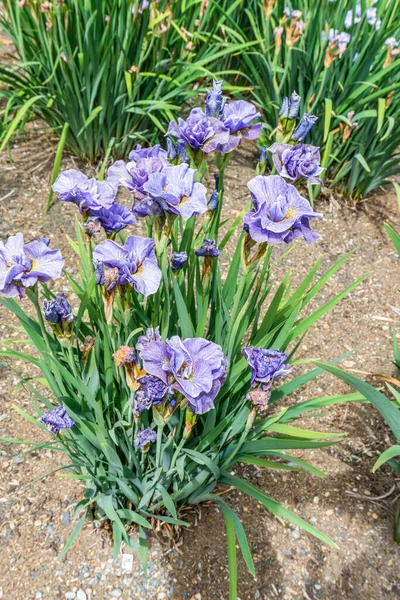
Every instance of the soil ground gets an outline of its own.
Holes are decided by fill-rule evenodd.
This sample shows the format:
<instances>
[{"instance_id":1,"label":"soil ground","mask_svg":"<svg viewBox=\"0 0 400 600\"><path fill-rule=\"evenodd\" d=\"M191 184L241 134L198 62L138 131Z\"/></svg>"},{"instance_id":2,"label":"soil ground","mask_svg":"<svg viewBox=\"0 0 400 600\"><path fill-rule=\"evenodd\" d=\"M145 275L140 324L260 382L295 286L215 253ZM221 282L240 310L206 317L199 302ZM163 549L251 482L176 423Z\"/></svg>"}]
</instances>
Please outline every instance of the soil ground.
<instances>
[{"instance_id":1,"label":"soil ground","mask_svg":"<svg viewBox=\"0 0 400 600\"><path fill-rule=\"evenodd\" d=\"M334 407L304 426L348 433L346 441L338 446L298 454L327 473L325 480L300 474L241 467L236 472L316 525L337 543L338 549L330 548L290 525L283 526L259 505L237 492L226 497L243 522L255 562L257 577L253 579L240 561L238 597L242 600L360 599L377 600L400 597L399 548L392 540L393 504L400 488L388 467L370 473L377 456L391 441L386 426L370 405L350 404ZM20 447L4 443L0 454L1 512L0 598L8 600L30 600L134 598L145 600L228 600L228 575L223 517L215 507L205 507L191 517L192 525L175 550L169 551L154 537L151 542L148 581L144 579L137 556L127 569L126 556L112 562L110 537L88 522L75 545L62 562L55 559L72 529L72 507L84 489L73 481L59 477L59 472L26 488L26 484L63 465L62 459L45 449L19 456ZM316 201L325 218L316 225L322 237L312 247L302 243L274 268L274 276L278 282L290 268L295 282L303 278L317 257L322 254L321 273L352 248L357 251L320 294L314 307L327 301L332 295L366 273L371 275L311 330L297 357L330 360L356 347L356 351L342 363L344 367L370 373L393 375L391 329L399 319L399 260L384 231L383 222L399 226L395 195L389 188L370 196L361 208L333 197ZM0 239L22 230L27 240L43 236L51 238L53 247L61 247L69 273L76 273L76 261L65 235L74 236L75 207L56 202L47 217L43 218L55 148L53 138L38 124L12 145L11 157L4 153L0 158ZM19 379L13 368L31 376L36 375L17 360L0 369L0 436L31 440L48 438L16 413L14 406L35 414L27 394L16 386ZM237 153L227 170L224 213L232 220L248 202L247 182L253 175L254 159L252 146ZM324 375L278 406L301 399L349 392L340 380ZM22 338L9 314L0 308L0 339ZM71 157L64 158L63 169L78 166ZM54 283L58 291L68 290L65 280ZM226 264L231 247L220 258Z\"/></svg>"}]
</instances>

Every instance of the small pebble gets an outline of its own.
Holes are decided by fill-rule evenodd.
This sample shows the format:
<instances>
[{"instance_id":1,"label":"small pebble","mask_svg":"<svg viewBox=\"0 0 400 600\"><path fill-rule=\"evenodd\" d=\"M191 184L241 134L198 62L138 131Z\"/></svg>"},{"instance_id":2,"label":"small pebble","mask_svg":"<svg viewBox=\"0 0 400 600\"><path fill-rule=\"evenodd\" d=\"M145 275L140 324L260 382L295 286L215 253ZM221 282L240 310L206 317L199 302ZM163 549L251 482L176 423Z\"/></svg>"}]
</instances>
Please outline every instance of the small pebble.
<instances>
[{"instance_id":1,"label":"small pebble","mask_svg":"<svg viewBox=\"0 0 400 600\"><path fill-rule=\"evenodd\" d=\"M69 511L66 511L62 513L61 520L62 524L67 527L70 525L70 515Z\"/></svg>"},{"instance_id":2,"label":"small pebble","mask_svg":"<svg viewBox=\"0 0 400 600\"><path fill-rule=\"evenodd\" d=\"M317 496L316 495L313 499L313 503L316 505L319 504L319 497Z\"/></svg>"},{"instance_id":3,"label":"small pebble","mask_svg":"<svg viewBox=\"0 0 400 600\"><path fill-rule=\"evenodd\" d=\"M120 589L116 589L112 591L110 595L114 598L119 598L122 594L122 590Z\"/></svg>"},{"instance_id":4,"label":"small pebble","mask_svg":"<svg viewBox=\"0 0 400 600\"><path fill-rule=\"evenodd\" d=\"M12 464L20 464L24 462L24 458L19 456L14 456L12 459Z\"/></svg>"},{"instance_id":5,"label":"small pebble","mask_svg":"<svg viewBox=\"0 0 400 600\"><path fill-rule=\"evenodd\" d=\"M86 600L87 598L87 596L84 590L80 589L77 592L76 596L76 600Z\"/></svg>"},{"instance_id":6,"label":"small pebble","mask_svg":"<svg viewBox=\"0 0 400 600\"><path fill-rule=\"evenodd\" d=\"M65 599L68 600L73 600L77 597L76 596L75 592L71 591L65 593Z\"/></svg>"}]
</instances>

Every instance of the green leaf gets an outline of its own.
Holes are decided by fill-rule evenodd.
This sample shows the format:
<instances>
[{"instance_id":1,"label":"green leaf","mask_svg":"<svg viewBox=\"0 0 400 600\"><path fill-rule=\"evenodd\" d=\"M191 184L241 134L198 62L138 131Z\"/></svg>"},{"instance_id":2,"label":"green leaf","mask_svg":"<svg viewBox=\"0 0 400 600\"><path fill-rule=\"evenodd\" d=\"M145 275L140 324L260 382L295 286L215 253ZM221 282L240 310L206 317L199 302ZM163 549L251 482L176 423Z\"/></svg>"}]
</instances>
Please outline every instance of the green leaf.
<instances>
[{"instance_id":1,"label":"green leaf","mask_svg":"<svg viewBox=\"0 0 400 600\"><path fill-rule=\"evenodd\" d=\"M234 487L254 498L262 504L279 519L285 518L327 544L333 547L337 548L337 546L331 539L294 513L278 502L272 499L259 489L237 477L236 477L224 472L220 482Z\"/></svg>"},{"instance_id":2,"label":"green leaf","mask_svg":"<svg viewBox=\"0 0 400 600\"><path fill-rule=\"evenodd\" d=\"M330 373L343 380L344 382L353 387L366 397L380 413L391 429L397 441L400 442L400 410L396 408L387 398L372 386L360 379L344 371L332 366L322 363L316 362L315 364Z\"/></svg>"},{"instance_id":3,"label":"green leaf","mask_svg":"<svg viewBox=\"0 0 400 600\"><path fill-rule=\"evenodd\" d=\"M372 472L374 472L385 463L395 457L400 456L400 445L394 445L387 449L381 454L376 462L373 467Z\"/></svg>"},{"instance_id":4,"label":"green leaf","mask_svg":"<svg viewBox=\"0 0 400 600\"><path fill-rule=\"evenodd\" d=\"M83 527L86 519L87 514L87 510L78 520L75 526L64 547L60 553L57 558L60 559L66 554L73 544Z\"/></svg>"}]
</instances>

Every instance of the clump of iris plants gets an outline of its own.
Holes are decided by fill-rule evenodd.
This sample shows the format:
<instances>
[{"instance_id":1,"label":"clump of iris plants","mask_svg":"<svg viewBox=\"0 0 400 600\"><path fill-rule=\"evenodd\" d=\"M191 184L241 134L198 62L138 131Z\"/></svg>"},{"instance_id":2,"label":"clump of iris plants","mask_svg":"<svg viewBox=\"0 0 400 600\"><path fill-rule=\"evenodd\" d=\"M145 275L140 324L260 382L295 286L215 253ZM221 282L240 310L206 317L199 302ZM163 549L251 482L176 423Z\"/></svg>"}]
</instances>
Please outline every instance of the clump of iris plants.
<instances>
[{"instance_id":1,"label":"clump of iris plants","mask_svg":"<svg viewBox=\"0 0 400 600\"><path fill-rule=\"evenodd\" d=\"M311 226L321 218L304 195L304 183L318 184L321 171L319 149L303 142L316 119L310 114L298 119L300 99L295 93L282 106L279 125L283 141L270 147L277 173L265 177L266 150L263 151L239 217L227 224L224 212L224 180L229 177L228 165L238 147L257 139L263 127L257 108L243 100L230 101L223 96L222 82L215 82L206 97L205 110L198 107L169 125L166 146L136 147L125 161L119 160L109 168L106 181L90 179L75 169L61 173L52 187L61 201L77 205L76 242L69 240L78 257L79 277L65 271L71 292L58 293L64 261L59 250L49 248L48 239L25 243L21 232L0 243L0 302L15 314L37 352L32 357L15 348L4 355L31 361L33 369L40 370L54 396L49 401L37 385L21 380L40 415L36 423L45 433L30 448L42 447L46 430L52 435L44 445L63 452L71 459L65 473L83 482L87 488L75 508L76 527L60 553L64 556L93 510L98 520L111 522L116 557L123 543L146 556L146 533L156 521L168 537L172 526L187 526L185 507L207 501L216 503L226 520L230 573L230 598L236 598L236 538L250 572L255 574L251 553L240 520L220 493L225 486L233 487L257 499L279 519L287 519L327 543L333 544L324 534L240 476L239 463L323 475L319 470L291 454L292 449L322 447L338 441L338 434L306 431L293 425L299 417L344 398L316 398L282 406L280 401L319 374L320 368L297 374L295 355L311 325L354 288L357 282L311 311L308 304L346 260L346 255L317 280L320 259L297 287L292 287L289 275L277 282L274 267L276 247L300 240L312 245L319 235ZM25 294L35 307L36 318L27 315ZM145 221L145 237L135 231L139 220ZM129 205L119 199L128 192Z\"/></svg>"}]
</instances>

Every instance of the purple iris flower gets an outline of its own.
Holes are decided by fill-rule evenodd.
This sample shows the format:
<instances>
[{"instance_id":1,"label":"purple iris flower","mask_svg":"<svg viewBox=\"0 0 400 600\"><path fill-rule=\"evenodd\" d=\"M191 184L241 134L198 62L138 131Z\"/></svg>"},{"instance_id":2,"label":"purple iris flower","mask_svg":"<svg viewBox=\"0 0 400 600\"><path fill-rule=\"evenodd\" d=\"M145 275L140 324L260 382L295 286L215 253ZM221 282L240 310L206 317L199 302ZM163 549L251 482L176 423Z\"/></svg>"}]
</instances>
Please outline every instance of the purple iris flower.
<instances>
[{"instance_id":1,"label":"purple iris flower","mask_svg":"<svg viewBox=\"0 0 400 600\"><path fill-rule=\"evenodd\" d=\"M167 151L161 148L159 144L150 147L142 148L140 144L138 144L135 149L134 149L129 153L128 157L130 161L134 161L136 162L141 159L152 158L156 158L164 162L167 160Z\"/></svg>"},{"instance_id":2,"label":"purple iris flower","mask_svg":"<svg viewBox=\"0 0 400 600\"><path fill-rule=\"evenodd\" d=\"M137 416L144 410L149 410L151 407L160 405L167 397L170 393L169 387L160 379L151 375L147 375L139 379L140 388L136 391L132 409L135 416Z\"/></svg>"},{"instance_id":3,"label":"purple iris flower","mask_svg":"<svg viewBox=\"0 0 400 600\"><path fill-rule=\"evenodd\" d=\"M139 431L135 438L135 447L142 449L148 449L145 447L149 447L151 443L156 441L157 437L157 433L151 429L148 428L143 430Z\"/></svg>"},{"instance_id":4,"label":"purple iris flower","mask_svg":"<svg viewBox=\"0 0 400 600\"><path fill-rule=\"evenodd\" d=\"M0 241L0 292L3 296L12 297L19 295L21 299L25 294L26 288L34 286L38 281L42 282L46 282L52 279L58 278L61 274L64 263L60 250L50 249L44 242L38 241L34 241L28 244L24 244L23 234L19 233L14 236L10 236L5 244Z\"/></svg>"},{"instance_id":5,"label":"purple iris flower","mask_svg":"<svg viewBox=\"0 0 400 600\"><path fill-rule=\"evenodd\" d=\"M291 370L289 366L285 364L288 358L286 353L275 350L264 349L260 348L249 347L242 349L242 353L246 360L251 370L251 384L254 388L257 384L261 383L263 389L269 389L274 380L286 376Z\"/></svg>"},{"instance_id":6,"label":"purple iris flower","mask_svg":"<svg viewBox=\"0 0 400 600\"><path fill-rule=\"evenodd\" d=\"M214 80L212 90L207 91L206 100L206 115L209 117L213 117L219 119L223 113L226 100L222 95L222 89L223 81L214 82Z\"/></svg>"},{"instance_id":7,"label":"purple iris flower","mask_svg":"<svg viewBox=\"0 0 400 600\"><path fill-rule=\"evenodd\" d=\"M132 194L135 201L141 201L146 195L143 188L151 174L162 171L165 166L169 164L167 152L158 146L143 149L139 147L132 151L129 155L130 162L126 163L122 160L117 161L109 168L107 181L112 185L116 187L123 186Z\"/></svg>"},{"instance_id":8,"label":"purple iris flower","mask_svg":"<svg viewBox=\"0 0 400 600\"><path fill-rule=\"evenodd\" d=\"M64 323L72 323L76 318L73 312L71 306L66 298L64 293L58 293L55 300L45 300L43 304L43 314L45 319L50 323L60 325Z\"/></svg>"},{"instance_id":9,"label":"purple iris flower","mask_svg":"<svg viewBox=\"0 0 400 600\"><path fill-rule=\"evenodd\" d=\"M119 232L120 231L129 225L135 225L136 219L131 210L120 204L114 203L109 210L104 208L92 212L92 216L95 217L108 235Z\"/></svg>"},{"instance_id":10,"label":"purple iris flower","mask_svg":"<svg viewBox=\"0 0 400 600\"><path fill-rule=\"evenodd\" d=\"M185 162L179 165L166 167L161 173L154 173L150 175L148 181L144 186L145 192L161 206L165 212L179 215L185 220L190 219L193 215L202 214L207 210L206 189L203 184L194 181L196 170L190 168Z\"/></svg>"},{"instance_id":11,"label":"purple iris flower","mask_svg":"<svg viewBox=\"0 0 400 600\"><path fill-rule=\"evenodd\" d=\"M171 266L172 270L176 271L182 269L185 265L187 263L188 257L187 253L183 251L184 252L175 252L172 254L171 261Z\"/></svg>"},{"instance_id":12,"label":"purple iris flower","mask_svg":"<svg viewBox=\"0 0 400 600\"><path fill-rule=\"evenodd\" d=\"M93 253L93 257L96 269L103 267L112 271L115 269L116 277L116 285L129 285L134 287L137 293L140 293L146 296L153 294L158 290L161 279L161 271L158 265L154 250L155 244L153 240L149 238L144 238L137 236L128 236L123 247L114 241L110 240L105 240L97 246Z\"/></svg>"},{"instance_id":13,"label":"purple iris flower","mask_svg":"<svg viewBox=\"0 0 400 600\"><path fill-rule=\"evenodd\" d=\"M299 141L303 141L318 119L318 117L304 113L300 121L294 131L292 137L293 141L297 142Z\"/></svg>"},{"instance_id":14,"label":"purple iris flower","mask_svg":"<svg viewBox=\"0 0 400 600\"><path fill-rule=\"evenodd\" d=\"M230 134L226 126L219 120L212 117L208 117L200 108L194 108L186 120L178 117L178 123L171 120L166 136L172 136L183 141L195 151L211 152L216 150L218 146L229 142Z\"/></svg>"},{"instance_id":15,"label":"purple iris flower","mask_svg":"<svg viewBox=\"0 0 400 600\"><path fill-rule=\"evenodd\" d=\"M304 237L307 243L312 244L319 235L311 229L309 225L310 218L321 218L322 214L314 212L308 201L300 195L294 186L286 183L283 178L278 175L270 176L257 176L248 183L253 202L253 209L244 216L244 222L252 239L257 242L266 242L270 245L275 245L283 242L288 243L299 237Z\"/></svg>"},{"instance_id":16,"label":"purple iris flower","mask_svg":"<svg viewBox=\"0 0 400 600\"><path fill-rule=\"evenodd\" d=\"M354 22L354 24L355 24L360 22L362 17L362 11L361 2L357 2L355 8L354 13L353 14L353 10L349 10L346 14L346 15L344 23L346 28L350 28Z\"/></svg>"},{"instance_id":17,"label":"purple iris flower","mask_svg":"<svg viewBox=\"0 0 400 600\"><path fill-rule=\"evenodd\" d=\"M220 255L221 251L216 247L216 243L214 239L204 239L203 243L200 249L195 251L195 254L200 257L217 257Z\"/></svg>"},{"instance_id":18,"label":"purple iris flower","mask_svg":"<svg viewBox=\"0 0 400 600\"><path fill-rule=\"evenodd\" d=\"M275 143L268 149L272 154L275 166L280 176L291 180L295 183L301 176L306 179L308 184L321 184L322 180L317 176L324 170L320 165L320 155L319 148L314 146L300 143L295 146L281 143Z\"/></svg>"},{"instance_id":19,"label":"purple iris flower","mask_svg":"<svg viewBox=\"0 0 400 600\"><path fill-rule=\"evenodd\" d=\"M61 404L52 410L43 414L40 418L39 421L43 423L50 432L54 434L58 434L61 429L66 429L71 428L75 425L75 421L69 416L66 410L62 404Z\"/></svg>"},{"instance_id":20,"label":"purple iris flower","mask_svg":"<svg viewBox=\"0 0 400 600\"><path fill-rule=\"evenodd\" d=\"M58 176L52 187L53 191L59 194L59 199L62 201L75 203L79 208L80 212L84 212L104 208L110 208L115 200L116 194L116 189L110 183L87 178L84 174L77 170L73 169L65 171Z\"/></svg>"},{"instance_id":21,"label":"purple iris flower","mask_svg":"<svg viewBox=\"0 0 400 600\"><path fill-rule=\"evenodd\" d=\"M159 333L159 327L154 328L148 328L145 335L139 336L136 345L136 349L139 351L143 350L146 347L153 342L161 342L162 340L161 336Z\"/></svg>"},{"instance_id":22,"label":"purple iris flower","mask_svg":"<svg viewBox=\"0 0 400 600\"><path fill-rule=\"evenodd\" d=\"M254 140L258 138L262 131L262 123L259 121L260 115L255 106L248 102L243 100L238 100L225 105L221 120L224 125L229 131L230 135L228 141L224 143L219 143L216 150L223 153L227 153L232 151L241 143L242 139Z\"/></svg>"},{"instance_id":23,"label":"purple iris flower","mask_svg":"<svg viewBox=\"0 0 400 600\"><path fill-rule=\"evenodd\" d=\"M144 347L140 353L144 368L147 372L162 380L167 385L184 395L188 400L190 410L197 414L202 414L214 408L214 401L226 377L227 360L220 346L202 338L190 338L182 341L178 336L174 336L165 342L158 341L152 342Z\"/></svg>"},{"instance_id":24,"label":"purple iris flower","mask_svg":"<svg viewBox=\"0 0 400 600\"><path fill-rule=\"evenodd\" d=\"M285 119L290 119L292 120L297 118L299 111L300 107L301 97L294 91L288 99L288 97L284 97L279 113L279 117Z\"/></svg>"}]
</instances>

